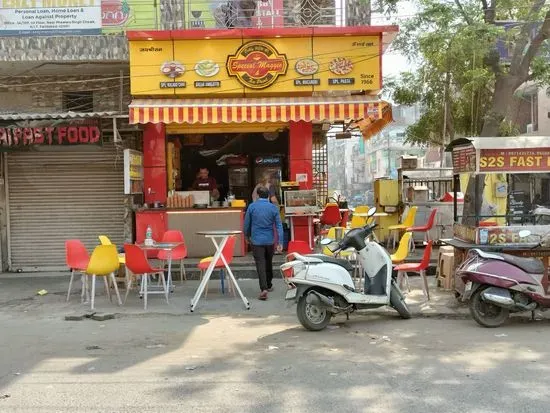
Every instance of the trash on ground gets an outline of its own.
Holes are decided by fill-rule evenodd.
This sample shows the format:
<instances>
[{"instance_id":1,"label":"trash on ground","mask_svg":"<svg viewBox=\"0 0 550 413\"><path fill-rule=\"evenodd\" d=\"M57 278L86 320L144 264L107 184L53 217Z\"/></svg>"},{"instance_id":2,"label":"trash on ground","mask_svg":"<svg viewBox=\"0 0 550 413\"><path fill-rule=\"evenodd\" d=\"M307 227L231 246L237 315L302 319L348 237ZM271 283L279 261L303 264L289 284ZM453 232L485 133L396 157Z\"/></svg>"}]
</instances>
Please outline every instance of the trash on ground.
<instances>
[{"instance_id":1,"label":"trash on ground","mask_svg":"<svg viewBox=\"0 0 550 413\"><path fill-rule=\"evenodd\" d=\"M89 345L91 346L86 346L86 350L100 350L103 349L99 346L95 345Z\"/></svg>"},{"instance_id":2,"label":"trash on ground","mask_svg":"<svg viewBox=\"0 0 550 413\"><path fill-rule=\"evenodd\" d=\"M340 325L328 325L326 328L330 330L332 330L339 329L340 327Z\"/></svg>"},{"instance_id":3,"label":"trash on ground","mask_svg":"<svg viewBox=\"0 0 550 413\"><path fill-rule=\"evenodd\" d=\"M88 370L89 371L94 371L95 369L95 367L91 366L93 367L89 367Z\"/></svg>"},{"instance_id":4,"label":"trash on ground","mask_svg":"<svg viewBox=\"0 0 550 413\"><path fill-rule=\"evenodd\" d=\"M339 374L337 373L331 372L330 375L332 376L336 376Z\"/></svg>"},{"instance_id":5,"label":"trash on ground","mask_svg":"<svg viewBox=\"0 0 550 413\"><path fill-rule=\"evenodd\" d=\"M166 345L164 344L154 344L150 345L147 345L146 348L149 349L153 349L166 347Z\"/></svg>"},{"instance_id":6,"label":"trash on ground","mask_svg":"<svg viewBox=\"0 0 550 413\"><path fill-rule=\"evenodd\" d=\"M10 397L10 395L8 394L2 394L4 395L0 395L0 399L6 399Z\"/></svg>"},{"instance_id":7,"label":"trash on ground","mask_svg":"<svg viewBox=\"0 0 550 413\"><path fill-rule=\"evenodd\" d=\"M48 291L44 289L43 289L39 291L38 290L37 295L42 296L46 295L47 293L48 295Z\"/></svg>"},{"instance_id":8,"label":"trash on ground","mask_svg":"<svg viewBox=\"0 0 550 413\"><path fill-rule=\"evenodd\" d=\"M509 336L506 334L501 333L503 334L495 334L495 337L500 338Z\"/></svg>"},{"instance_id":9,"label":"trash on ground","mask_svg":"<svg viewBox=\"0 0 550 413\"><path fill-rule=\"evenodd\" d=\"M186 369L184 370L191 371L196 370L197 368L197 366L188 366L184 368Z\"/></svg>"},{"instance_id":10,"label":"trash on ground","mask_svg":"<svg viewBox=\"0 0 550 413\"><path fill-rule=\"evenodd\" d=\"M267 349L268 351L277 350L279 349L279 347L270 345Z\"/></svg>"}]
</instances>

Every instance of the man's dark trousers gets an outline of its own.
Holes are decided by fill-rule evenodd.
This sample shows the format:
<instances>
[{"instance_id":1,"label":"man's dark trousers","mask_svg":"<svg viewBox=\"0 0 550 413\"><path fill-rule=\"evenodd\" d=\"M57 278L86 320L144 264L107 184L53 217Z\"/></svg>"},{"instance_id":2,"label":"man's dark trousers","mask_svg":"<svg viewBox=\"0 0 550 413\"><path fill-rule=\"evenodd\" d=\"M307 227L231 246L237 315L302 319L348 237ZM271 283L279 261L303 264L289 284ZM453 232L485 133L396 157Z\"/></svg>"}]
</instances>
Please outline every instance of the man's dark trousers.
<instances>
[{"instance_id":1,"label":"man's dark trousers","mask_svg":"<svg viewBox=\"0 0 550 413\"><path fill-rule=\"evenodd\" d=\"M259 276L260 290L263 291L270 289L272 287L273 271L273 265L274 245L252 245L252 249L258 275Z\"/></svg>"}]
</instances>

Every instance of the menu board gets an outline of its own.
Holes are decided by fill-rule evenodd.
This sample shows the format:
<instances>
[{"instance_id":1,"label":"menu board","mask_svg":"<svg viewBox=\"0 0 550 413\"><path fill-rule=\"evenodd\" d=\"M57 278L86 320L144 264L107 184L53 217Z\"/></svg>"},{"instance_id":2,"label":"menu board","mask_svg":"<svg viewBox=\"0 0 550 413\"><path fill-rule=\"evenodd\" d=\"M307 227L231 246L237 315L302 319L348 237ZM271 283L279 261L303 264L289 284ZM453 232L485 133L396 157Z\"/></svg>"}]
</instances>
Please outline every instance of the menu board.
<instances>
[{"instance_id":1,"label":"menu board","mask_svg":"<svg viewBox=\"0 0 550 413\"><path fill-rule=\"evenodd\" d=\"M162 73L164 67L168 68L170 63L173 62L173 45L171 41L133 41L129 43L130 47L131 69L131 95L160 95L173 94L173 89L166 87L168 83L179 81L179 76L175 66L172 73Z\"/></svg>"},{"instance_id":2,"label":"menu board","mask_svg":"<svg viewBox=\"0 0 550 413\"><path fill-rule=\"evenodd\" d=\"M338 90L375 90L381 88L380 68L380 47L379 38L374 36L348 36L344 37L334 38L313 37L313 55L319 66L319 71L315 77L319 80L319 84L315 86L315 91Z\"/></svg>"},{"instance_id":3,"label":"menu board","mask_svg":"<svg viewBox=\"0 0 550 413\"><path fill-rule=\"evenodd\" d=\"M510 224L516 224L521 223L525 220L525 215L528 213L530 202L528 195L525 191L514 191L509 194L508 203L508 213L509 217L508 219Z\"/></svg>"},{"instance_id":4,"label":"menu board","mask_svg":"<svg viewBox=\"0 0 550 413\"><path fill-rule=\"evenodd\" d=\"M476 172L476 149L472 146L466 146L464 147L455 147L452 154L453 158L453 169L455 173L459 173Z\"/></svg>"}]
</instances>

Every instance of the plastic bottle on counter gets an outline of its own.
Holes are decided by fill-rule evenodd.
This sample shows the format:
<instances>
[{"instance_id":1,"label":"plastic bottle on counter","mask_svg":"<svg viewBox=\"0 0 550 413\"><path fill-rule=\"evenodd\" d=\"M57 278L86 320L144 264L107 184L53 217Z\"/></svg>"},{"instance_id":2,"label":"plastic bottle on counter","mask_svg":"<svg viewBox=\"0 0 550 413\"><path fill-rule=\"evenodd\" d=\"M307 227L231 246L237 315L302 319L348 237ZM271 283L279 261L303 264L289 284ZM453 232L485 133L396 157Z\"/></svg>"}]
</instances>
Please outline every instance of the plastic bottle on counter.
<instances>
[{"instance_id":1,"label":"plastic bottle on counter","mask_svg":"<svg viewBox=\"0 0 550 413\"><path fill-rule=\"evenodd\" d=\"M146 230L145 239L145 245L149 245L147 246L153 245L154 242L152 236L152 229L150 225L148 225Z\"/></svg>"}]
</instances>

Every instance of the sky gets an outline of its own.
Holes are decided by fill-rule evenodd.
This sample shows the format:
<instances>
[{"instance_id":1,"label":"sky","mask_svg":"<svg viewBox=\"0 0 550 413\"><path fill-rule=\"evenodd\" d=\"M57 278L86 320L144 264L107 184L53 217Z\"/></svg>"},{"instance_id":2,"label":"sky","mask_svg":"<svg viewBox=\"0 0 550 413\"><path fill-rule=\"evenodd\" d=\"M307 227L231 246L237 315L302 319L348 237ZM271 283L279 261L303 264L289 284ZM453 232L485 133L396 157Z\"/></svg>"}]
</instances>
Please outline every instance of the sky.
<instances>
[{"instance_id":1,"label":"sky","mask_svg":"<svg viewBox=\"0 0 550 413\"><path fill-rule=\"evenodd\" d=\"M393 51L391 46L390 46L383 57L382 68L384 77L398 75L400 72L405 71L410 68L410 65L405 57ZM414 14L416 11L416 5L411 1L403 1L399 3L397 16L388 18L381 14L373 14L371 24L374 25L385 25L394 24L398 20L403 19Z\"/></svg>"}]
</instances>

